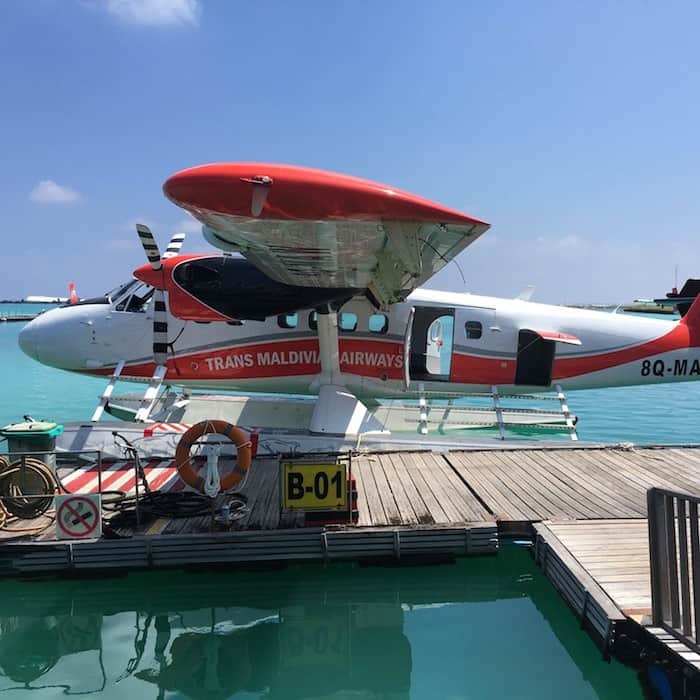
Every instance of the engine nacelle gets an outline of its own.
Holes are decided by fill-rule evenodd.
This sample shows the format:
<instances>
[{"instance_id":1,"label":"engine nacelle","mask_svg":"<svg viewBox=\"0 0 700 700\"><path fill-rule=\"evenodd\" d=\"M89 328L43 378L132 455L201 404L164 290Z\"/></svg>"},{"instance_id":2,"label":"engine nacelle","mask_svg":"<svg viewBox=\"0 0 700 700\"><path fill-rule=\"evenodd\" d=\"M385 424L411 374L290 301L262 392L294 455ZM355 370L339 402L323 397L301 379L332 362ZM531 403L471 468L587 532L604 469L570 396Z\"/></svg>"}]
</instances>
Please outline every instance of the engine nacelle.
<instances>
[{"instance_id":1,"label":"engine nacelle","mask_svg":"<svg viewBox=\"0 0 700 700\"><path fill-rule=\"evenodd\" d=\"M162 260L162 268L154 271L150 265L144 265L133 272L135 277L155 287L168 292L169 308L172 315L183 320L204 321L261 320L271 316L292 313L298 310L336 302L343 302L362 291L352 288L324 288L293 286L274 281L245 259L221 254L176 256Z\"/></svg>"}]
</instances>

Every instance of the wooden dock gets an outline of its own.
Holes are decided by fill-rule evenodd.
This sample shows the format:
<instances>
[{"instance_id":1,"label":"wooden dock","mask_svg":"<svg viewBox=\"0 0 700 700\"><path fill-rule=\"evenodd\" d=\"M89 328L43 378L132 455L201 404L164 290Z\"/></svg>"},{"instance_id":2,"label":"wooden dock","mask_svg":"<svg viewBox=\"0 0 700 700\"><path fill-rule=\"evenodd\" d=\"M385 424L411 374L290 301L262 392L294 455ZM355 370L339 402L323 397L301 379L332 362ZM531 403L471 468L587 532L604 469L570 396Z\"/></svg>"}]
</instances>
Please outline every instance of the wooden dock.
<instances>
[{"instance_id":1,"label":"wooden dock","mask_svg":"<svg viewBox=\"0 0 700 700\"><path fill-rule=\"evenodd\" d=\"M352 459L352 476L356 483L359 516L356 524L306 527L305 514L285 512L280 509L279 460L266 458L256 460L241 492L248 504L244 515L225 527L212 527L212 515L183 519L158 518L118 531L117 538L78 542L57 541L49 528L42 535L19 538L12 525L0 532L0 576L104 570L194 566L299 560L366 560L496 553L499 536L522 535L534 538L534 555L541 568L604 648L611 648L619 635L641 627L685 662L700 664L700 657L678 647L679 643L651 625L646 493L652 486L700 495L700 447L573 446L484 449L444 452L395 452L358 455ZM149 483L163 491L183 489L173 463L154 460L145 465ZM125 462L107 464L104 478L108 488L133 489L133 465ZM94 492L97 482L89 467L61 477L69 491Z\"/></svg>"}]
</instances>

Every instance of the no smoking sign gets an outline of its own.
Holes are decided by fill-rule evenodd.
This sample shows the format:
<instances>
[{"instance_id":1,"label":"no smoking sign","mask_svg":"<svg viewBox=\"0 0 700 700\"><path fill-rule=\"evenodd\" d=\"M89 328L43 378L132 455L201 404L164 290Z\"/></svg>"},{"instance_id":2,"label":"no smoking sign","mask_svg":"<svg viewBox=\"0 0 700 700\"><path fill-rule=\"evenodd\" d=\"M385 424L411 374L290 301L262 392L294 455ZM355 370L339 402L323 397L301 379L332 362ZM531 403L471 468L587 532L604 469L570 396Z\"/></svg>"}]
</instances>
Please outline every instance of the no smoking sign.
<instances>
[{"instance_id":1,"label":"no smoking sign","mask_svg":"<svg viewBox=\"0 0 700 700\"><path fill-rule=\"evenodd\" d=\"M91 495L63 495L55 497L56 521L56 537L62 539L100 538L102 532L101 511L101 503L99 494Z\"/></svg>"}]
</instances>

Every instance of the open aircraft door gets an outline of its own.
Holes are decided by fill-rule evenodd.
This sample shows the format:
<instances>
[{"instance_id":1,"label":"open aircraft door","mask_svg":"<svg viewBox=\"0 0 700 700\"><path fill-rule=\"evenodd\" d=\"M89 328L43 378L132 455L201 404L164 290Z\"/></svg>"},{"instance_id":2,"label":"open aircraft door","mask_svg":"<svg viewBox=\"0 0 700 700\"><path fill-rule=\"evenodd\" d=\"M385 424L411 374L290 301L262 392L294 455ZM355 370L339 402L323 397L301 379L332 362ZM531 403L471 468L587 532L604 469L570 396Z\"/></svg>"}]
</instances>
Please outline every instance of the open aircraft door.
<instances>
[{"instance_id":1,"label":"open aircraft door","mask_svg":"<svg viewBox=\"0 0 700 700\"><path fill-rule=\"evenodd\" d=\"M410 360L413 324L415 313L415 307L411 307L408 315L404 338L403 358L404 380L404 385L407 390L410 385Z\"/></svg>"},{"instance_id":2,"label":"open aircraft door","mask_svg":"<svg viewBox=\"0 0 700 700\"><path fill-rule=\"evenodd\" d=\"M514 384L518 385L541 386L551 386L553 369L557 343L580 346L581 342L576 336L556 331L528 329L520 329L518 337L517 364Z\"/></svg>"},{"instance_id":3,"label":"open aircraft door","mask_svg":"<svg viewBox=\"0 0 700 700\"><path fill-rule=\"evenodd\" d=\"M411 379L423 382L449 381L451 366L454 308L438 306L417 306L411 308L407 321L406 335L404 339L405 385L408 388Z\"/></svg>"},{"instance_id":4,"label":"open aircraft door","mask_svg":"<svg viewBox=\"0 0 700 700\"><path fill-rule=\"evenodd\" d=\"M442 373L442 350L444 345L443 330L443 319L437 317L429 327L427 332L426 347L426 369L428 373L438 375ZM449 365L446 373L449 374Z\"/></svg>"}]
</instances>

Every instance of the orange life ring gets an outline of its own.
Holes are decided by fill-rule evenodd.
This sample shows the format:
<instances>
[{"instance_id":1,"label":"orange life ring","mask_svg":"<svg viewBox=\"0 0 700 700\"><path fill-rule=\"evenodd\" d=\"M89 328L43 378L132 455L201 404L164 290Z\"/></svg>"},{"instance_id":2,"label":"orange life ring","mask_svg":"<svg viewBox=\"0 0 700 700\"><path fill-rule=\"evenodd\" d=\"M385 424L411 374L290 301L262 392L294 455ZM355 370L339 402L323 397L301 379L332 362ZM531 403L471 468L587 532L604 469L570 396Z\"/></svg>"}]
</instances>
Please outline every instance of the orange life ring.
<instances>
[{"instance_id":1,"label":"orange life ring","mask_svg":"<svg viewBox=\"0 0 700 700\"><path fill-rule=\"evenodd\" d=\"M192 426L183 434L176 448L176 465L179 475L185 483L203 493L205 480L192 465L190 457L190 451L193 444L201 437L206 434L219 434L227 436L237 448L237 461L233 470L221 478L220 484L222 492L235 487L245 476L250 466L252 458L251 442L239 428L222 420L206 420Z\"/></svg>"}]
</instances>

